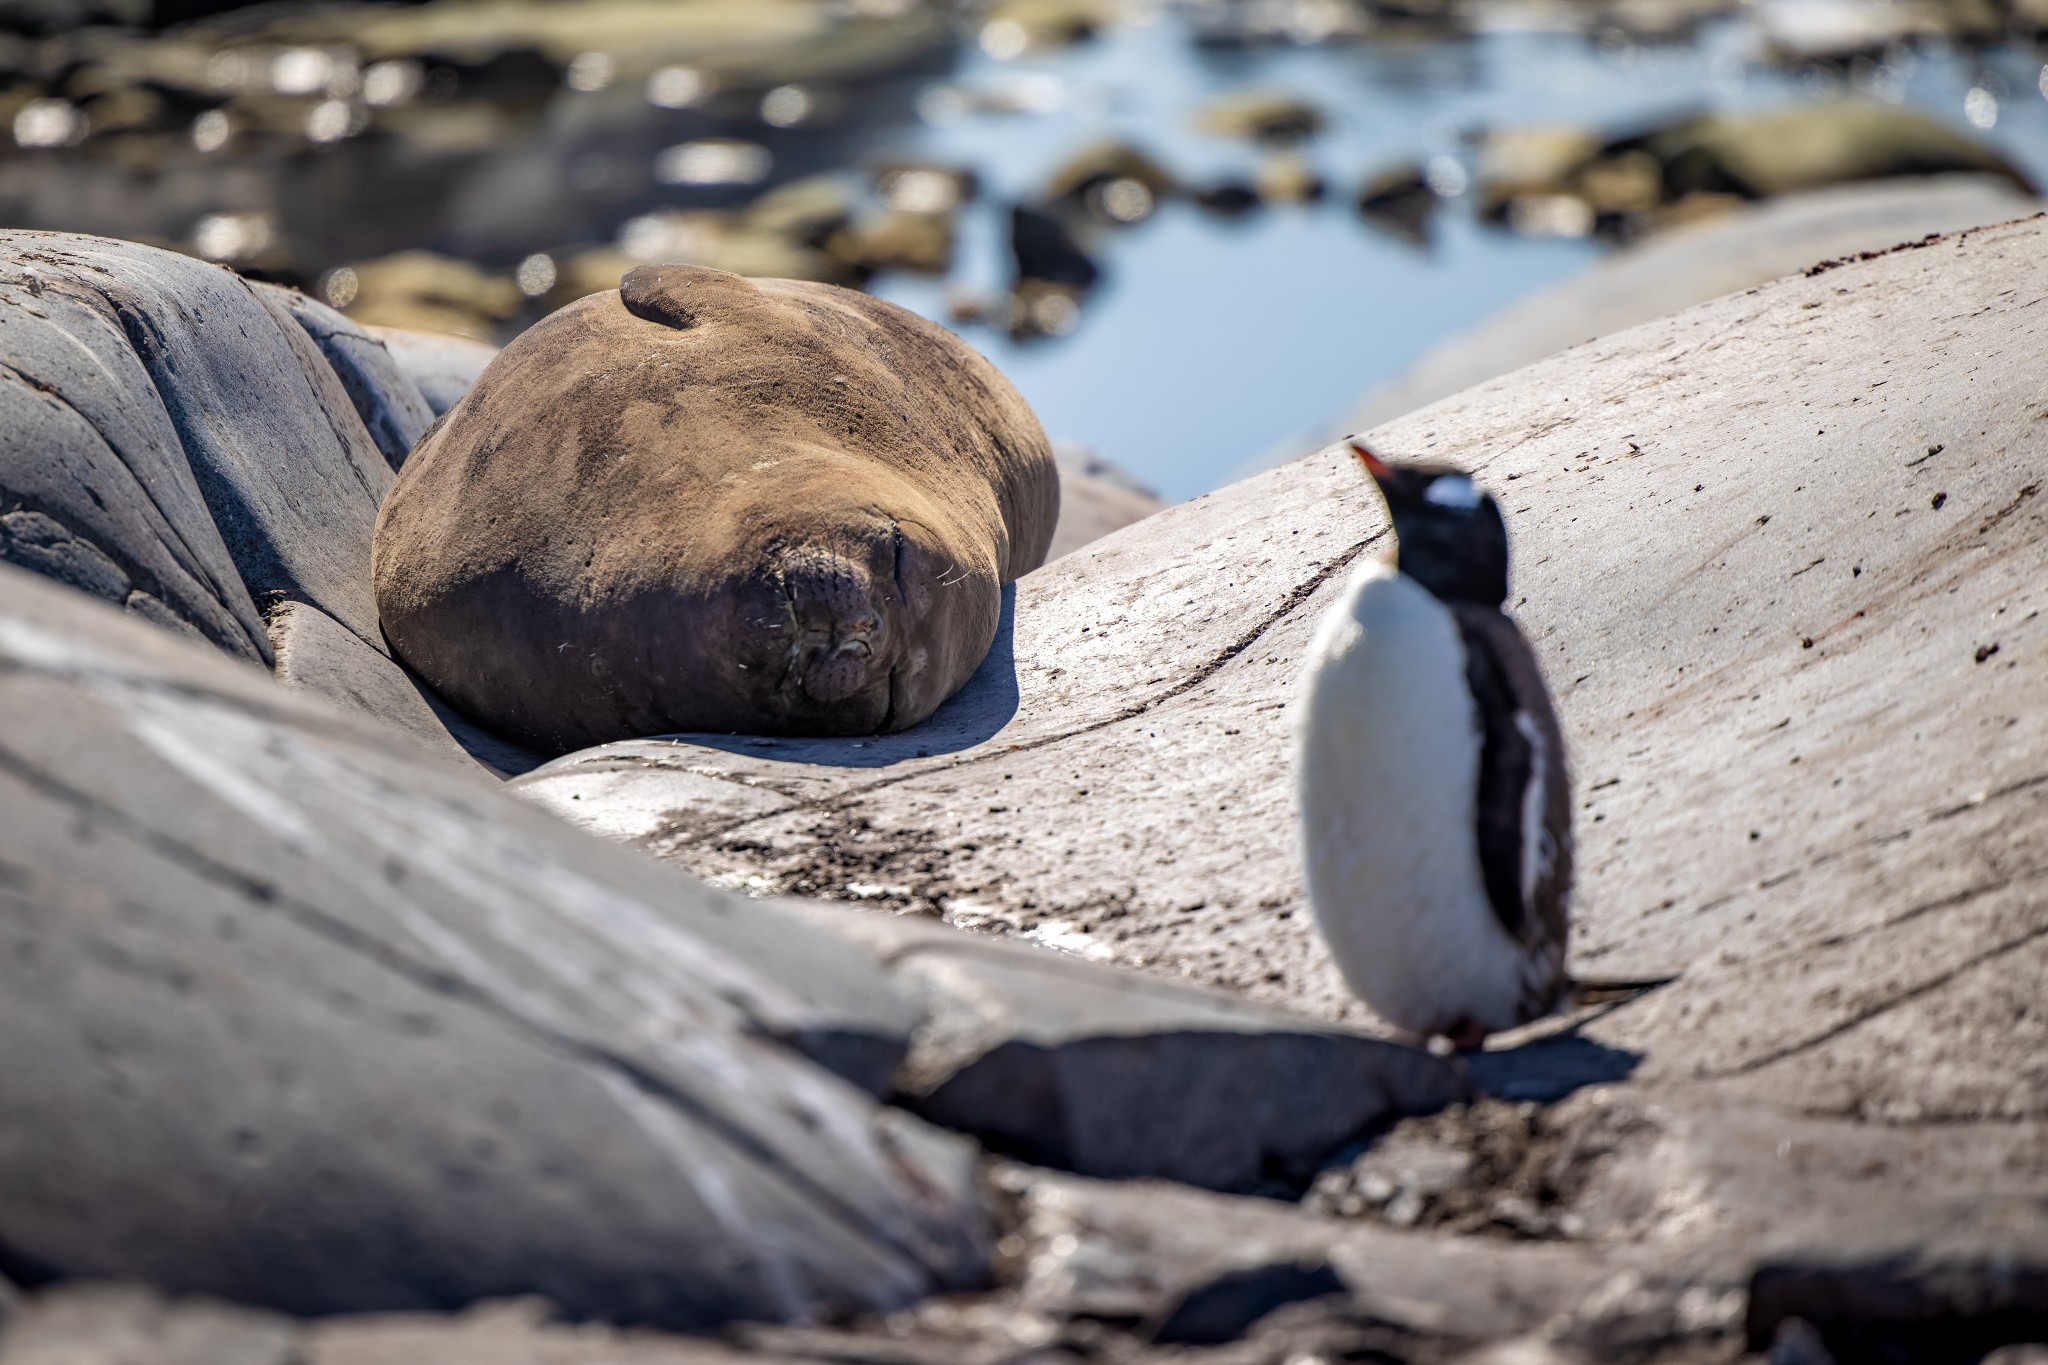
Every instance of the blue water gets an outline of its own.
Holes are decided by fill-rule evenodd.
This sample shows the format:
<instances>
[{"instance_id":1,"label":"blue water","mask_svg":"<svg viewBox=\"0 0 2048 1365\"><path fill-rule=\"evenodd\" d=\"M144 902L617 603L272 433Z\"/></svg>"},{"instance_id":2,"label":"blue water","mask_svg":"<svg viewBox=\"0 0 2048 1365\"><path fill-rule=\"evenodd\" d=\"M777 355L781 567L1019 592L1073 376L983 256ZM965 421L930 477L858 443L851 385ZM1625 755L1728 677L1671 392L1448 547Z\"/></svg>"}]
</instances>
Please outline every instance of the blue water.
<instances>
[{"instance_id":1,"label":"blue water","mask_svg":"<svg viewBox=\"0 0 2048 1365\"><path fill-rule=\"evenodd\" d=\"M1010 274L1002 206L1037 193L1053 167L1078 144L1110 133L1132 139L1191 182L1253 173L1263 153L1250 145L1196 132L1190 115L1220 91L1249 86L1289 90L1322 106L1333 125L1305 148L1333 191L1320 206L1269 208L1244 221L1221 222L1180 201L1108 240L1105 278L1070 336L1018 344L991 327L965 332L1016 381L1055 439L1084 443L1176 499L1217 487L1269 456L1298 453L1373 388L1401 371L1424 350L1526 294L1587 267L1605 249L1588 240L1523 238L1479 225L1458 200L1439 216L1434 243L1424 251L1366 224L1352 205L1359 184L1386 167L1448 153L1474 165L1463 134L1555 122L1619 132L1687 112L1839 97L1847 81L1749 61L1750 31L1733 20L1712 25L1692 45L1636 46L1560 32L1500 31L1459 39L1212 52L1197 48L1171 17L1048 56L1001 62L972 50L950 82L969 89L1024 78L1063 92L1064 107L1038 115L985 114L905 131L898 146L978 168L988 189L964 221L963 257L952 282L998 292ZM1997 124L1984 135L2048 184L2048 103L2039 92L2040 57L2011 46L1979 58L1926 47L1878 73L1904 99L1963 125L1964 98L1979 84L2000 94ZM877 292L944 321L946 286L898 276L879 281Z\"/></svg>"}]
</instances>

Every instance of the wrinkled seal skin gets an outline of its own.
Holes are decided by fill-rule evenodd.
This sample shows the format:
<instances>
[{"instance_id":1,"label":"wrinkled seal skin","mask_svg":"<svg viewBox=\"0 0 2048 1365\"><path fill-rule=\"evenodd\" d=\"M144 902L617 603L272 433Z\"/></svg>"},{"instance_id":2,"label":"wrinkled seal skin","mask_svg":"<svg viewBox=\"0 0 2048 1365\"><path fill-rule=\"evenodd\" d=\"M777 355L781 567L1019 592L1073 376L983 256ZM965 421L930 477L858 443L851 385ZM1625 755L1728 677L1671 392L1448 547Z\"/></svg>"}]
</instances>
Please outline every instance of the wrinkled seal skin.
<instances>
[{"instance_id":1,"label":"wrinkled seal skin","mask_svg":"<svg viewBox=\"0 0 2048 1365\"><path fill-rule=\"evenodd\" d=\"M447 699L482 723L534 747L558 752L624 737L682 731L828 735L903 729L925 718L980 665L999 622L1001 585L1043 563L1058 514L1058 481L1048 441L1028 406L996 369L949 332L894 305L827 285L740 277L685 265L635 269L616 292L590 296L550 317L511 343L413 451L380 511L372 572L383 629L400 656Z\"/></svg>"}]
</instances>

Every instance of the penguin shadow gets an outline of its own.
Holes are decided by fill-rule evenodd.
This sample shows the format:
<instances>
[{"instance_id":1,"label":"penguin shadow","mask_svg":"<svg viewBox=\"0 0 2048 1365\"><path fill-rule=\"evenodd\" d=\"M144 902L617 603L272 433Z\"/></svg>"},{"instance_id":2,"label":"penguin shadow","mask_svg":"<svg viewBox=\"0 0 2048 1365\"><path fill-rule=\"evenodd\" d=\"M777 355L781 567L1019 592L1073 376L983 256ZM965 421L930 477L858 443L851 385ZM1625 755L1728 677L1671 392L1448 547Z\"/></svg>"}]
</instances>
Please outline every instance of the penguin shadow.
<instances>
[{"instance_id":1,"label":"penguin shadow","mask_svg":"<svg viewBox=\"0 0 2048 1365\"><path fill-rule=\"evenodd\" d=\"M1554 1103L1585 1087L1626 1081L1644 1058L1642 1053L1597 1042L1579 1032L1586 1025L1609 1011L1604 1007L1590 1017L1579 1017L1563 1028L1509 1044L1466 1054L1461 1059L1474 1086L1489 1097L1518 1102Z\"/></svg>"},{"instance_id":2,"label":"penguin shadow","mask_svg":"<svg viewBox=\"0 0 2048 1365\"><path fill-rule=\"evenodd\" d=\"M1001 731L1016 714L1020 704L1014 649L1016 584L1004 585L998 628L983 661L968 681L929 718L908 730L889 734L822 738L745 736L698 733L661 737L685 740L694 746L779 762L870 769L888 767L905 761L960 752L983 743Z\"/></svg>"}]
</instances>

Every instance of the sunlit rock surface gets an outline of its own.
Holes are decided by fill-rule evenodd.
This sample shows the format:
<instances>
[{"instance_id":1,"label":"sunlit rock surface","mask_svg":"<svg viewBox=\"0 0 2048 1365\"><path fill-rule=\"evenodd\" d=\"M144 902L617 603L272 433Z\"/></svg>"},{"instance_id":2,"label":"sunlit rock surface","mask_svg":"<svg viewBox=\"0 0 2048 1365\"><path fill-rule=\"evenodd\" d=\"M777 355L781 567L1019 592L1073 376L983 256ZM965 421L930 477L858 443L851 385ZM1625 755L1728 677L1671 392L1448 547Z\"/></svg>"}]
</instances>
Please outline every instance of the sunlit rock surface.
<instances>
[{"instance_id":1,"label":"sunlit rock surface","mask_svg":"<svg viewBox=\"0 0 2048 1365\"><path fill-rule=\"evenodd\" d=\"M459 1307L483 1297L540 1293L574 1316L685 1327L896 1307L984 1276L984 1225L972 1147L870 1099L887 1085L921 1012L856 948L575 831L404 736L278 686L258 672L14 569L0 569L0 1033L10 1044L0 1091L0 1248L39 1278L109 1275L301 1313Z\"/></svg>"},{"instance_id":2,"label":"sunlit rock surface","mask_svg":"<svg viewBox=\"0 0 2048 1365\"><path fill-rule=\"evenodd\" d=\"M1740 1261L1761 1252L1871 1264L1906 1246L1980 1260L2048 1245L2040 1195L2048 1191L2048 1022L2031 1002L2048 956L2044 702L2048 544L2041 466L2048 228L2032 221L1956 235L1783 280L1570 351L1371 432L1386 455L1464 463L1502 496L1517 549L1514 610L1541 653L1575 749L1582 876L1572 956L1589 976L1679 976L1674 984L1585 1024L1572 1040L1485 1053L1481 1078L1497 1093L1547 1098L1595 1077L1652 1110L1578 1195L1590 1239L1644 1239ZM1019 583L1012 626L968 689L917 732L866 741L647 740L573 754L521 781L524 793L719 881L926 913L1220 986L1337 1020L1369 1022L1331 970L1302 905L1285 753L1298 663L1310 629L1355 557L1387 547L1382 508L1345 453L1331 450L1167 512Z\"/></svg>"}]
</instances>

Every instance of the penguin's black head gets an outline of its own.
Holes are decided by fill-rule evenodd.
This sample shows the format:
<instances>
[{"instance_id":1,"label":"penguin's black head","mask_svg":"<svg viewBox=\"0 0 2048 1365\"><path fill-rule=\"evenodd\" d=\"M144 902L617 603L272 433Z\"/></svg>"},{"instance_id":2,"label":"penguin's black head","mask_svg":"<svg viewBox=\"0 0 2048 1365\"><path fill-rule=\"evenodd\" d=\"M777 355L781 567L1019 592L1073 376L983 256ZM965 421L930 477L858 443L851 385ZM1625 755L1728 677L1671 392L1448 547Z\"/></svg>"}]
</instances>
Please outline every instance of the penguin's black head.
<instances>
[{"instance_id":1,"label":"penguin's black head","mask_svg":"<svg viewBox=\"0 0 2048 1365\"><path fill-rule=\"evenodd\" d=\"M1428 464L1389 465L1355 439L1348 443L1373 478L1386 501L1398 541L1398 569L1442 601L1502 606L1508 594L1508 546L1504 521L1496 502L1464 473L1448 466Z\"/></svg>"}]
</instances>

